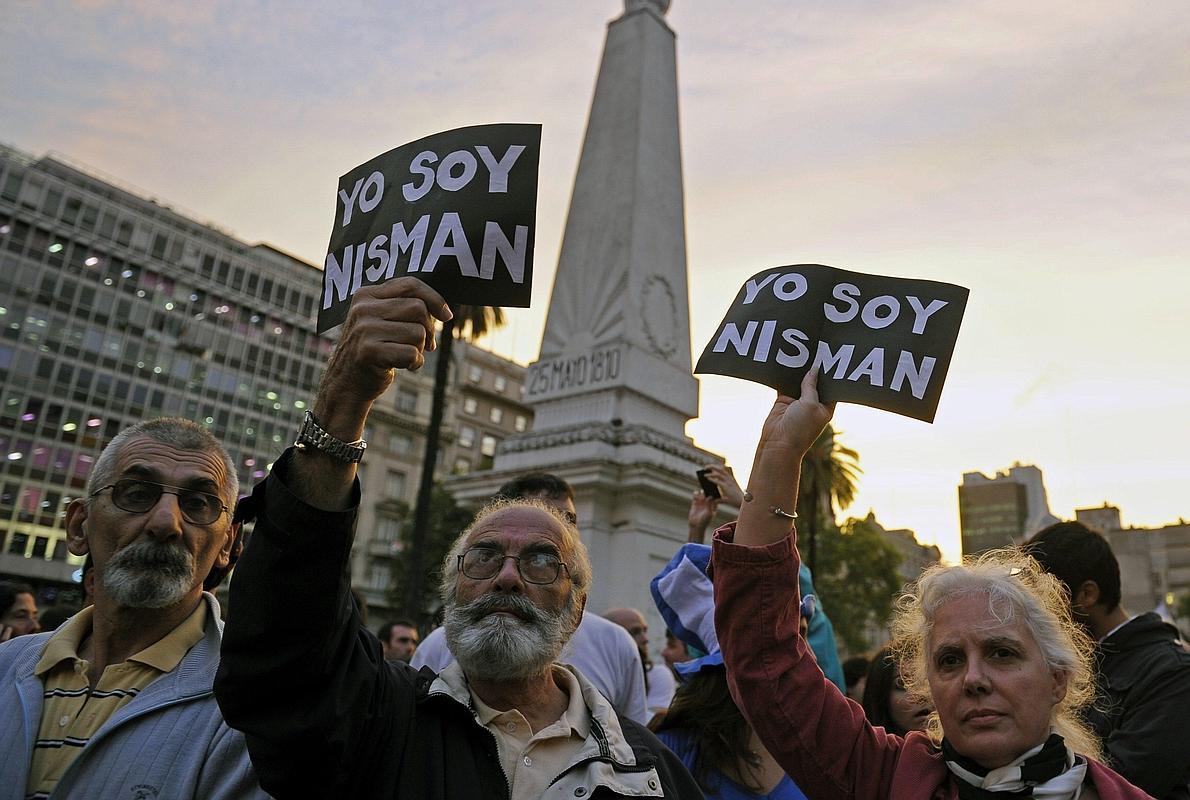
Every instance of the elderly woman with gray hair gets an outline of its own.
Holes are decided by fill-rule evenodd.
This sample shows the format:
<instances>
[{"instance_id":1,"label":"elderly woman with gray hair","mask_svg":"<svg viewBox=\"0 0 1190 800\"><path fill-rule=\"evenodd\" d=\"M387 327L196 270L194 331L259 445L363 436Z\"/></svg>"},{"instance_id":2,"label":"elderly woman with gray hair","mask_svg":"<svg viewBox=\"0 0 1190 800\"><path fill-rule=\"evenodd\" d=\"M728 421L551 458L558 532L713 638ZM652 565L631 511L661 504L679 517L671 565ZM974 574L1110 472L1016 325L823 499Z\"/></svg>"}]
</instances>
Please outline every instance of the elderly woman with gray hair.
<instances>
[{"instance_id":1,"label":"elderly woman with gray hair","mask_svg":"<svg viewBox=\"0 0 1190 800\"><path fill-rule=\"evenodd\" d=\"M1059 584L1024 555L1002 550L961 566L931 568L899 602L894 625L894 649L907 692L934 705L927 731L898 736L868 723L861 708L824 679L798 632L799 603L796 591L799 560L790 510L795 506L801 459L833 414L833 406L819 403L814 372L806 375L799 400L780 395L764 423L740 519L716 533L713 556L717 632L734 698L763 744L810 798L890 798L894 800L995 800L1013 797L1042 797L1057 800L1129 800L1148 796L1097 761L1100 746L1080 720L1080 711L1093 697L1089 641L1072 622Z\"/></svg>"}]
</instances>

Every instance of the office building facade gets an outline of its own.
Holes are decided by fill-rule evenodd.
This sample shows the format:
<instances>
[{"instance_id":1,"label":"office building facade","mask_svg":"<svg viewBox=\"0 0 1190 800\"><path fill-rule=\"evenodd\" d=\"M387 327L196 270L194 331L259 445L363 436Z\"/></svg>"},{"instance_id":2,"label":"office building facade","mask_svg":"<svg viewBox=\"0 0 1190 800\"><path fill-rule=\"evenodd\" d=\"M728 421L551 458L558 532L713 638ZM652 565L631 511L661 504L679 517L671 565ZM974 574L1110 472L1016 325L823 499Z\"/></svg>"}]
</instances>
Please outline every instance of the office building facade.
<instances>
[{"instance_id":1,"label":"office building facade","mask_svg":"<svg viewBox=\"0 0 1190 800\"><path fill-rule=\"evenodd\" d=\"M151 416L181 416L207 425L234 457L243 492L265 475L273 459L292 441L334 342L314 332L322 273L314 266L265 244L250 245L61 156L37 157L0 145L0 576L33 581L45 602L78 596L73 580L81 561L66 554L65 507L83 493L87 474L104 444L122 428ZM421 373L401 373L371 425L358 551L367 554L384 515L414 501L425 442L433 361ZM475 468L528 413L519 403L524 368L464 343L454 381L474 396L475 418L467 423L469 447L459 443L461 426L450 414L473 403L452 396L442 434L449 455L439 468ZM369 580L369 561L357 561L356 581Z\"/></svg>"},{"instance_id":2,"label":"office building facade","mask_svg":"<svg viewBox=\"0 0 1190 800\"><path fill-rule=\"evenodd\" d=\"M989 549L1011 546L1022 542L1034 533L1057 519L1049 510L1047 496L1040 469L1035 466L1018 464L989 478L980 472L965 473L958 491L962 555L974 555Z\"/></svg>"},{"instance_id":3,"label":"office building facade","mask_svg":"<svg viewBox=\"0 0 1190 800\"><path fill-rule=\"evenodd\" d=\"M265 245L249 245L55 156L35 158L8 147L0 150L0 538L3 544L0 571L67 588L78 561L67 557L64 526L66 505L82 494L87 474L104 443L123 427L150 416L182 416L204 424L229 447L243 487L264 476L269 464L291 439L333 342L313 333L320 274L314 267Z\"/></svg>"}]
</instances>

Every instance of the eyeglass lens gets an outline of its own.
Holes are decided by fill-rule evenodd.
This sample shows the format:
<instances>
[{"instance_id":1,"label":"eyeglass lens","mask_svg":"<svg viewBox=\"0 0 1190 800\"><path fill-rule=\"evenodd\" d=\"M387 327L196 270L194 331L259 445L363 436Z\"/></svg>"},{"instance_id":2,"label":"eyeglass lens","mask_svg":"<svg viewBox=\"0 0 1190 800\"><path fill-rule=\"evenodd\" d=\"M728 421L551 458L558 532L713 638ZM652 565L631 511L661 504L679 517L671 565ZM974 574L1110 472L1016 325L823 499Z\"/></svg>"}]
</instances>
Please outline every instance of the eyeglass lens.
<instances>
[{"instance_id":1,"label":"eyeglass lens","mask_svg":"<svg viewBox=\"0 0 1190 800\"><path fill-rule=\"evenodd\" d=\"M461 571L468 577L479 580L491 578L499 572L506 558L512 558L517 562L518 570L522 578L529 583L542 584L550 584L556 580L560 572L561 562L557 556L547 552L536 552L521 556L508 556L490 548L473 548L464 553L461 559Z\"/></svg>"},{"instance_id":2,"label":"eyeglass lens","mask_svg":"<svg viewBox=\"0 0 1190 800\"><path fill-rule=\"evenodd\" d=\"M219 498L209 493L134 479L123 479L112 485L112 501L121 509L134 513L144 513L155 507L163 493L174 494L178 499L179 508L186 519L195 524L209 524L217 519L225 508Z\"/></svg>"}]
</instances>

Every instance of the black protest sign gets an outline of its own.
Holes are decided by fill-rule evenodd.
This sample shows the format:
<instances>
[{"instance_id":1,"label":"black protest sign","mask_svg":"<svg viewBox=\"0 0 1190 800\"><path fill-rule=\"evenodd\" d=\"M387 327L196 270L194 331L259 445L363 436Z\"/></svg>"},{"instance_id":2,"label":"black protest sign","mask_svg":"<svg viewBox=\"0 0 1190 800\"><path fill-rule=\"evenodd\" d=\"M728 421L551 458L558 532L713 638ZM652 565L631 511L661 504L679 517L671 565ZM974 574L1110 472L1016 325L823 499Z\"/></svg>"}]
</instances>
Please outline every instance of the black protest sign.
<instances>
[{"instance_id":1,"label":"black protest sign","mask_svg":"<svg viewBox=\"0 0 1190 800\"><path fill-rule=\"evenodd\" d=\"M970 291L962 286L931 281L862 274L813 263L767 269L747 280L696 365L695 372L728 375L768 385L785 394L798 398L802 379L808 370L819 368L818 391L823 402L842 401L872 406L932 423Z\"/></svg>"},{"instance_id":2,"label":"black protest sign","mask_svg":"<svg viewBox=\"0 0 1190 800\"><path fill-rule=\"evenodd\" d=\"M355 168L340 178L334 226L326 258L317 329L320 333L343 322L357 289L403 275L414 275L440 292L448 302L477 305L527 307L530 301L541 126L534 124L500 124L467 127L440 133L397 147Z\"/></svg>"}]
</instances>

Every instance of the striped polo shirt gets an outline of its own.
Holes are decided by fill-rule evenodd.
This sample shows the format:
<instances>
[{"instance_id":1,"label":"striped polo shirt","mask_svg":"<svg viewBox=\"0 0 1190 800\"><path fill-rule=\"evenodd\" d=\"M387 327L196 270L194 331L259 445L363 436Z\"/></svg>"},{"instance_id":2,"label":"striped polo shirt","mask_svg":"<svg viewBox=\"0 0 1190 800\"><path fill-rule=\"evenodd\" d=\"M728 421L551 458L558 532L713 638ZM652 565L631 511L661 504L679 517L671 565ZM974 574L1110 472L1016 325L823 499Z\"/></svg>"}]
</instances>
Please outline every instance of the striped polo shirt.
<instances>
[{"instance_id":1,"label":"striped polo shirt","mask_svg":"<svg viewBox=\"0 0 1190 800\"><path fill-rule=\"evenodd\" d=\"M95 687L89 687L87 675L91 663L78 657L80 645L91 634L93 607L88 607L70 619L49 639L34 672L43 681L44 703L26 786L27 798L46 798L91 737L112 715L156 679L176 668L188 650L203 638L208 604L200 602L193 613L165 637L120 663L106 666Z\"/></svg>"}]
</instances>

